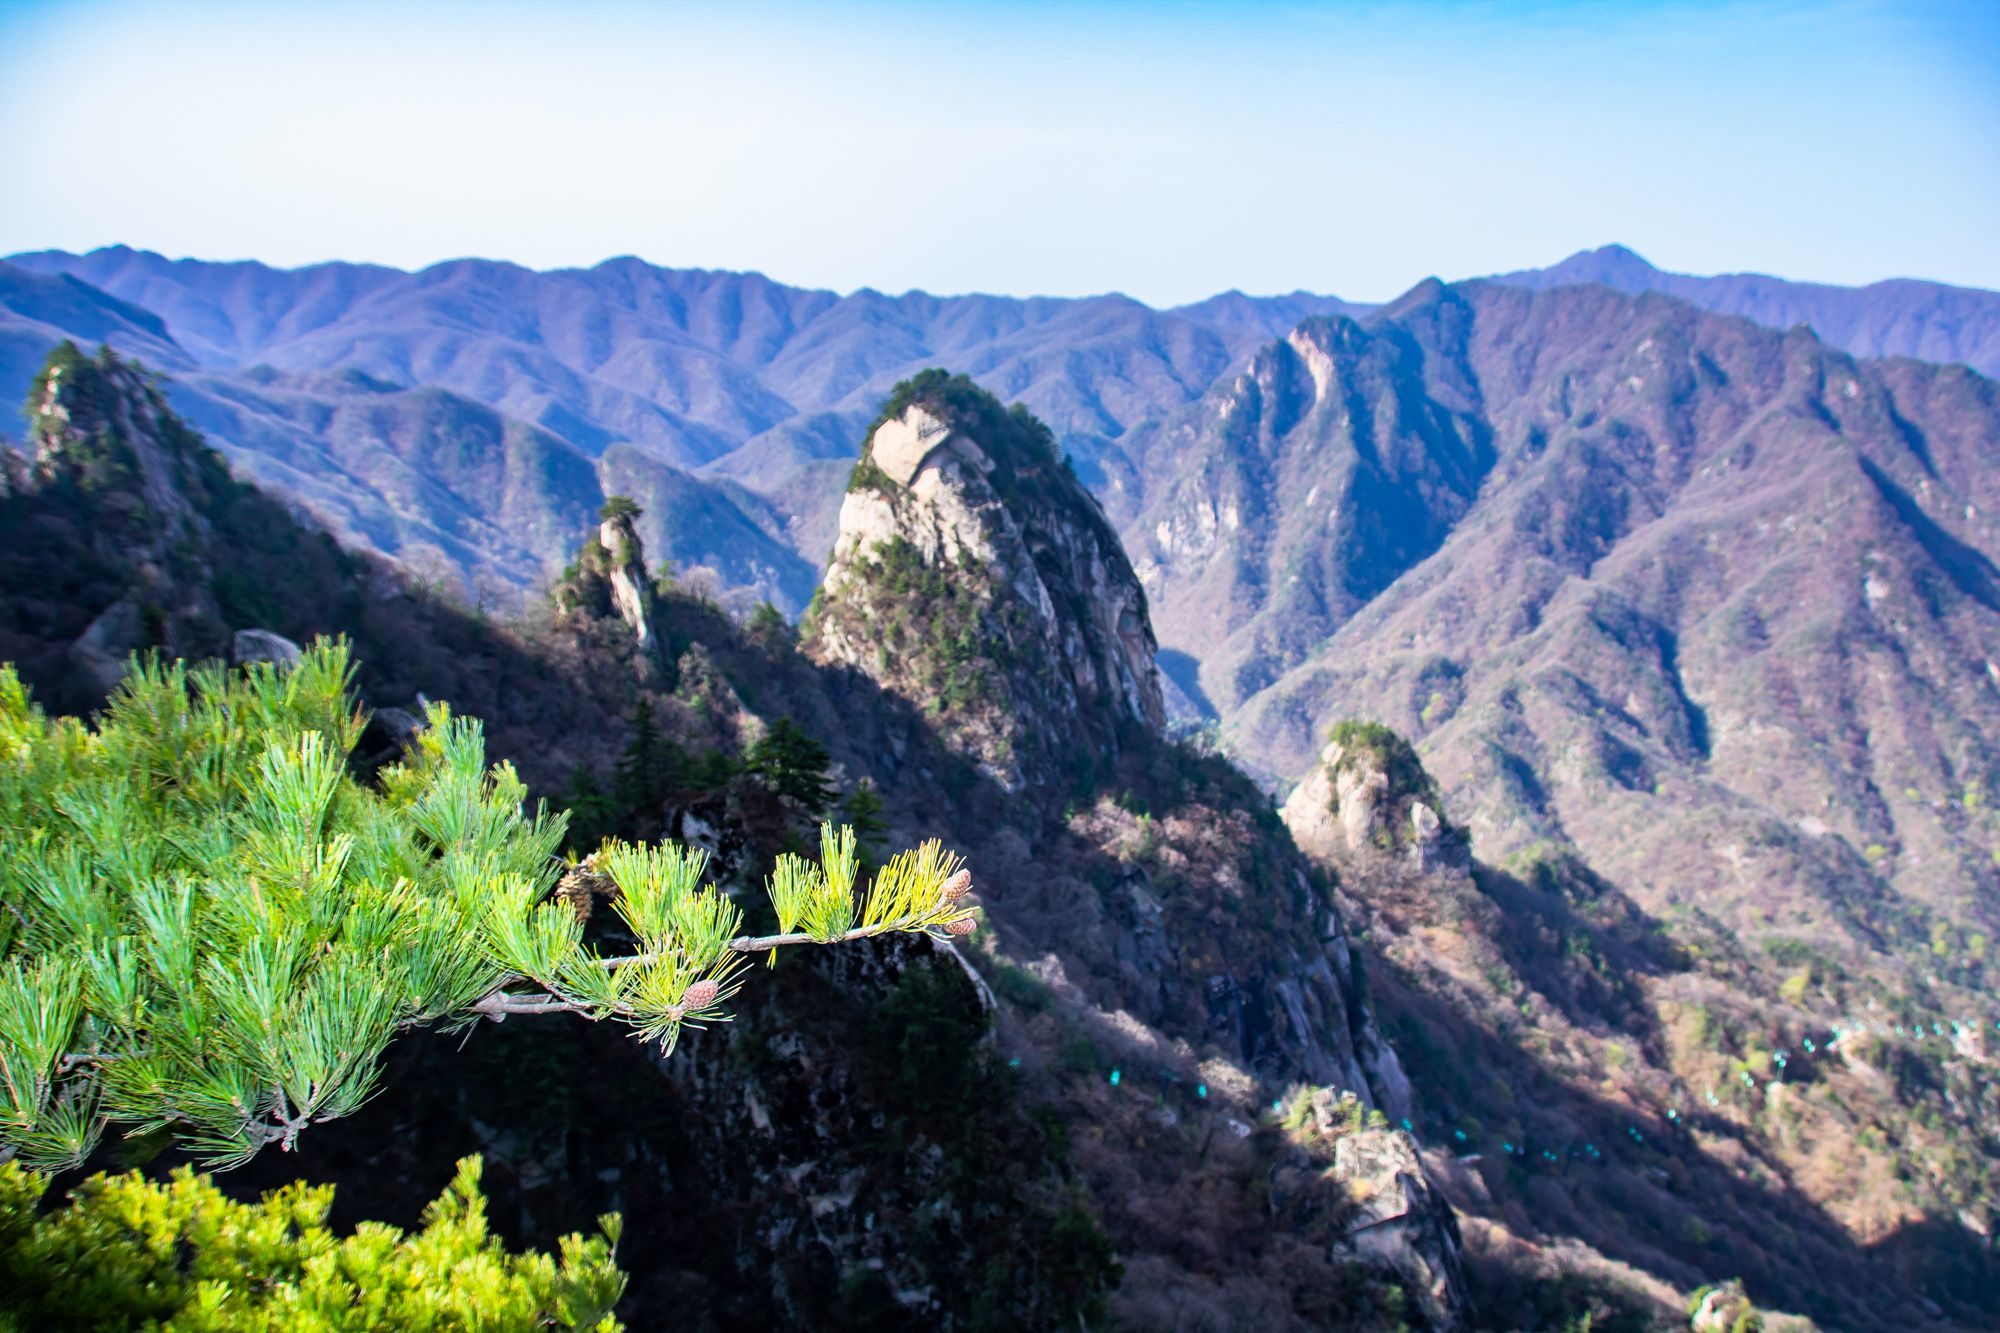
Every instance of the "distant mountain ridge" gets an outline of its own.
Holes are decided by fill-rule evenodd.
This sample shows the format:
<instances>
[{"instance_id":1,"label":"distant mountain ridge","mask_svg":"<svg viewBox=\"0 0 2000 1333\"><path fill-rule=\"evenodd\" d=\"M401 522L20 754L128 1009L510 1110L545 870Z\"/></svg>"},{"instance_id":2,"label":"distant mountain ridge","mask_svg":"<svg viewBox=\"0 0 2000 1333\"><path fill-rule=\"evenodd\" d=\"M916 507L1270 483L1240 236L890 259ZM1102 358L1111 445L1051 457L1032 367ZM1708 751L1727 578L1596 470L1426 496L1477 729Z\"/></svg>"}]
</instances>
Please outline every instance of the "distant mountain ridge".
<instances>
[{"instance_id":1,"label":"distant mountain ridge","mask_svg":"<svg viewBox=\"0 0 2000 1333\"><path fill-rule=\"evenodd\" d=\"M1258 298L1234 291L1165 311L1116 295L1081 298L851 294L791 287L756 274L661 268L630 257L549 273L491 260L453 260L417 272L339 262L298 269L186 260L118 246L81 255L44 250L0 263L0 378L24 384L55 341L106 342L172 377L173 402L243 467L305 503L346 539L392 553L428 576L508 598L548 577L604 495L625 489L651 497L641 536L677 568L706 567L721 591L799 612L832 542L841 493L871 408L896 381L928 365L945 365L1046 420L1083 478L1115 514L1141 504L1136 442L1307 320L1365 318L1375 307L1305 292ZM1606 285L1622 291L1653 290L1780 327L1809 320L1823 339L1864 355L1910 355L2000 370L2000 294L1902 281L1849 290L1747 276L1696 278L1664 273L1615 245L1493 280L1515 286Z\"/></svg>"},{"instance_id":2,"label":"distant mountain ridge","mask_svg":"<svg viewBox=\"0 0 2000 1333\"><path fill-rule=\"evenodd\" d=\"M1906 278L1889 279L1858 288L1788 280L1750 272L1703 277L1663 272L1623 245L1609 245L1577 254L1553 266L1491 276L1490 281L1538 290L1563 286L1598 285L1629 293L1660 292L1717 313L1737 315L1779 330L1806 323L1821 340L1857 356L1876 358L1896 356L1941 363L1963 363L1990 377L2000 376L2000 293Z\"/></svg>"},{"instance_id":3,"label":"distant mountain ridge","mask_svg":"<svg viewBox=\"0 0 2000 1333\"><path fill-rule=\"evenodd\" d=\"M2000 876L2000 386L1973 368L1841 351L1829 329L1883 348L1975 345L1990 294L1906 283L1843 292L1751 278L1681 279L1613 249L1541 273L1418 287L1385 307L1230 293L1170 312L1114 296L1074 301L807 292L751 275L673 272L626 260L552 275L472 260L411 274L345 265L288 273L111 251L0 265L0 359L65 335L134 350L173 376L175 403L248 468L410 564L528 579L612 490L641 500L645 546L795 608L834 538L842 494L864 492L841 533L867 605L827 580L832 622L807 620L802 644L917 709L935 703L982 761L1060 799L1060 759L1113 751L1070 713L1037 707L1036 660L983 649L1046 644L1122 598L1151 608L1127 660L1143 665L1156 631L1184 705L1213 701L1229 745L1274 782L1306 774L1334 722L1385 722L1421 750L1424 807L1496 873L1442 891L1419 875L1378 915L1408 1008L1417 1118L1473 1114L1497 1129L1558 1083L1581 1108L1569 1129L1707 1135L1724 1174L1757 1181L1748 1212L1681 1220L1665 1164L1591 1183L1551 1155L1543 1177L1433 1149L1467 1209L1506 1212L1518 1186L1545 1238L1582 1219L1619 1262L1689 1280L1750 1257L1742 1238L1771 1237L1761 1280L1839 1311L1851 1292L1920 1290L1924 1255L1966 1255L1963 1308L1989 1314L1995 1061L1984 1020L1944 1037L1994 986ZM925 532L1019 544L1022 588L1066 545L1045 523L969 521L1022 478L984 446L942 458L859 448L876 383L935 360L1037 410L1055 429L1032 463L1061 493L1071 529L1095 525L1063 458L1095 492L1133 570L1073 542L1059 586L1044 618L919 556ZM1208 808L1179 818L1108 796L1064 811L1071 832L1160 874L1081 877L1074 895L1119 970L1118 1012L1168 1005L1198 1021L1201 991L1153 987L1155 893L1190 855L1250 847ZM1783 1069L1782 1050L1860 1010L1931 1029L1938 1049L1843 1042L1840 1060L1882 1095L1839 1101ZM1772 1217L1808 1225L1851 1283L1832 1299ZM1437 1016L1504 1019L1473 1044L1484 1065L1423 1043ZM1414 807L1387 802L1381 851L1424 832ZM1247 864L1229 874L1268 895L1288 872ZM921 767L905 780L943 807L958 796ZM1041 711L1040 736L982 725L995 698L999 724ZM1850 1305L1864 1326L1934 1326ZM1175 963L1230 992L1231 966ZM1190 920L1227 900L1166 899ZM1386 889L1342 870L1349 899ZM1061 902L1031 875L1017 892ZM1030 860L995 841L996 865Z\"/></svg>"},{"instance_id":4,"label":"distant mountain ridge","mask_svg":"<svg viewBox=\"0 0 2000 1333\"><path fill-rule=\"evenodd\" d=\"M1074 299L829 292L786 287L758 275L662 269L628 258L548 274L484 260L458 260L416 272L336 263L295 270L166 258L121 247L76 256L57 251L18 256L0 278L0 371L23 380L57 336L107 342L175 375L177 404L250 469L314 504L341 531L396 553L399 541L422 541L468 574L483 566L525 586L566 548L549 541L468 547L449 520L380 487L358 460L305 475L285 463L294 454L326 454L323 424L341 416L345 389L301 376L352 375L397 390L440 390L543 432L606 475L649 472L652 488L693 497L741 540L723 552L705 550L680 513L649 518L648 544L681 565L709 564L723 581L799 610L831 541L841 486L872 408L894 382L929 364L949 363L1049 420L1088 478L1099 455L1134 422L1197 396L1238 357L1308 313L1362 309L1326 296L1254 298L1232 292L1183 311L1157 311L1119 295ZM541 515L544 527L596 502L572 463L564 463L566 508ZM282 384L287 404L269 403L271 385ZM497 516L468 512L474 527Z\"/></svg>"}]
</instances>

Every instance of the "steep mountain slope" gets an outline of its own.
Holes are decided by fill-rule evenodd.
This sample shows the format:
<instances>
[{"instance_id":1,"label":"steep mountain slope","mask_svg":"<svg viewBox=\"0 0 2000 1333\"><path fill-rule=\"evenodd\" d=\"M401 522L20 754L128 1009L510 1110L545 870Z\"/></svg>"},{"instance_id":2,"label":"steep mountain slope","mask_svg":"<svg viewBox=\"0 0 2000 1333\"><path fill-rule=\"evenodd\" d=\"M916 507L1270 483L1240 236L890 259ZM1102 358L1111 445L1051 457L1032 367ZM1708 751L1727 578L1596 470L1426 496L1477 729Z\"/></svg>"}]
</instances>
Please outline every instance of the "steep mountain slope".
<instances>
[{"instance_id":1,"label":"steep mountain slope","mask_svg":"<svg viewBox=\"0 0 2000 1333\"><path fill-rule=\"evenodd\" d=\"M1160 1084L1161 1112L1148 1130L1088 1085L1062 1084L1052 1091L1112 1133L1145 1138L1156 1169L1134 1177L1105 1159L1095 1167L1114 1236L1149 1253L1147 1324L1201 1295L1163 1263L1182 1227L1198 1227L1181 1182L1205 1154L1201 1110L1244 1095L1228 1064L1253 1071L1260 1090L1297 1083L1350 1092L1393 1117L1406 1114L1404 1074L1366 1015L1358 965L1336 915L1252 788L1223 764L1161 737L1163 711L1144 599L1094 501L1056 460L1046 428L961 379L930 372L898 387L871 434L847 501L823 595L805 621L801 648L811 659L851 672L922 713L947 750L973 761L986 782L961 789L889 735L874 762L885 785L915 780L943 792L973 829L986 822L985 800L998 800L1014 830L987 843L990 863L1012 867L984 890L996 923L992 962L1022 968L1092 1016L1068 1033L1039 1019L1024 1030L1041 1072L1077 1063L1077 1038L1102 1047L1106 1063ZM1391 1210L1382 1241L1427 1319L1443 1323L1459 1301L1455 1246ZM1315 1228L1341 1212L1313 1203L1309 1171L1280 1191ZM1174 1112L1166 1089L1199 1085L1197 1103ZM1427 1194L1412 1154L1404 1156L1409 1192ZM1242 1135L1256 1113L1238 1101ZM1272 1327L1294 1317L1273 1308Z\"/></svg>"},{"instance_id":2,"label":"steep mountain slope","mask_svg":"<svg viewBox=\"0 0 2000 1333\"><path fill-rule=\"evenodd\" d=\"M177 371L194 365L155 313L117 299L68 275L39 273L0 263L0 385L25 386L40 369L50 347L68 338L91 344L108 343L145 360L162 371Z\"/></svg>"},{"instance_id":3,"label":"steep mountain slope","mask_svg":"<svg viewBox=\"0 0 2000 1333\"><path fill-rule=\"evenodd\" d=\"M1130 494L1115 496L1113 507L1156 602L1168 643L1202 661L1202 686L1218 708L1232 708L1310 652L1411 564L1434 550L1470 505L1492 461L1487 427L1474 416L1477 399L1426 383L1426 351L1413 339L1368 333L1349 319L1312 319L1254 357L1243 372L1161 426L1138 430L1128 448L1136 472L1159 478L1136 511ZM1432 333L1449 345L1463 340L1466 323L1455 307L1445 306Z\"/></svg>"},{"instance_id":4,"label":"steep mountain slope","mask_svg":"<svg viewBox=\"0 0 2000 1333\"><path fill-rule=\"evenodd\" d=\"M1785 1081L1783 1054L1867 1016L1886 1048L1852 1049L1855 1078L1810 1076L1811 1090L1718 1111L1686 1168L1762 1159L1798 1192L1829 1246L1865 1247L1892 1265L1985 1245L1994 1073L1984 1040L1951 1036L1992 1025L1990 943L2000 925L2000 830L1988 796L2000 774L1999 389L1965 367L1856 360L1799 329L1783 334L1658 295L1476 284L1423 286L1362 324L1311 321L1171 422L1137 436L1148 474L1173 480L1123 525L1168 646L1198 659L1233 750L1278 778L1308 777L1332 723L1375 718L1416 740L1474 854L1495 869L1473 886L1408 885L1341 872L1346 892L1393 962L1408 1032L1459 1032L1413 1072L1437 1131L1482 1108L1479 1088L1440 1071L1475 1069L1521 1093L1526 1068L1581 1097L1571 1147L1625 1106L1649 1138L1743 1078ZM1563 954L1535 960L1494 903L1609 961L1598 981L1563 979ZM1680 1281L1708 1244L1625 1236L1623 1258ZM1777 1249L1758 1281L1823 1318L1827 1308ZM1500 957L1545 997L1518 1033L1490 1015L1512 1005ZM1929 1278L1963 1292L1975 1271L1942 1260ZM1717 1199L1753 1236L1766 1207ZM1577 1234L1615 1234L1585 1194Z\"/></svg>"},{"instance_id":5,"label":"steep mountain slope","mask_svg":"<svg viewBox=\"0 0 2000 1333\"><path fill-rule=\"evenodd\" d=\"M1699 276L1662 272L1625 246L1611 245L1577 254L1551 267L1496 275L1490 281L1537 290L1570 285L1598 284L1629 293L1657 291L1718 313L1741 316L1777 330L1808 323L1821 340L1861 357L1910 357L1940 363L1963 363L1989 376L2000 376L2000 293L1908 279L1892 279L1857 288L1785 280L1758 274Z\"/></svg>"},{"instance_id":6,"label":"steep mountain slope","mask_svg":"<svg viewBox=\"0 0 2000 1333\"><path fill-rule=\"evenodd\" d=\"M1448 790L1479 793L1465 814L1484 848L1498 855L1552 835L1573 837L1600 867L1711 894L1739 882L1824 886L1809 896L1848 901L1879 879L1977 929L1988 922L1965 914L1992 891L1994 833L1979 794L1995 781L2000 731L2000 606L1994 574L2000 404L1992 382L1962 369L1855 361L1802 333L1776 334L1666 300L1575 288L1538 295L1477 285L1420 292L1380 317L1372 335L1421 346L1435 405L1476 402L1495 460L1475 505L1451 526L1449 538L1244 708L1233 724L1245 749L1280 774L1302 772L1332 717L1369 711L1421 739ZM1762 869L1687 851L1684 820L1719 819L1791 830L1712 846L1759 847L1777 863ZM1442 524L1463 501L1417 478L1398 494ZM1292 611L1275 596L1258 610L1279 634ZM1345 447L1323 433L1296 441L1299 452ZM1154 599L1172 602L1173 574L1164 567Z\"/></svg>"},{"instance_id":7,"label":"steep mountain slope","mask_svg":"<svg viewBox=\"0 0 2000 1333\"><path fill-rule=\"evenodd\" d=\"M685 474L732 483L689 507L717 515L733 505L725 549L706 550L685 525L660 524L649 537L679 564L710 566L722 584L797 610L832 542L845 472L856 438L889 385L927 364L947 364L1046 420L1083 478L1119 514L1152 499L1133 432L1205 393L1264 343L1315 317L1361 317L1371 308L1309 293L1257 298L1233 292L1163 312L1116 295L1072 300L824 292L788 287L758 275L663 269L627 257L585 269L539 273L502 263L463 259L414 273L336 263L287 272L256 264L176 261L118 246L81 256L52 251L14 257L31 274L79 278L157 328L127 328L79 313L76 328L42 310L0 322L0 355L15 345L23 372L58 336L111 343L185 379L196 370L217 386L267 365L295 378L350 371L398 388L439 387L546 430L594 461L620 444ZM1653 287L1782 327L1808 318L1827 340L1862 354L1894 353L1995 364L1996 295L1914 282L1845 290L1757 278L1697 279L1659 273L1615 247L1501 280L1543 286L1602 281L1625 289ZM175 400L240 461L281 447L265 426L202 410L200 394L180 386ZM351 527L378 499L344 477L318 478L322 499L338 488L357 492L325 511ZM492 554L504 580L528 586L544 571L514 551ZM745 524L792 548L795 565L745 536ZM465 573L473 572L446 533L429 540ZM293 488L308 479L271 470L262 475Z\"/></svg>"},{"instance_id":8,"label":"steep mountain slope","mask_svg":"<svg viewBox=\"0 0 2000 1333\"><path fill-rule=\"evenodd\" d=\"M784 541L781 523L759 498L704 481L630 446L615 445L593 458L563 439L452 392L432 387L406 388L353 369L331 372L282 372L263 364L233 373L215 373L195 366L155 316L66 277L51 277L0 264L0 369L14 367L24 384L55 344L83 337L137 356L158 357L174 372L167 391L177 410L211 437L252 477L294 497L347 544L392 556L425 578L483 605L510 605L560 567L574 536L608 494L628 491L648 497L642 528L663 555L684 567L702 565L742 600L764 597L795 611L810 593L814 571Z\"/></svg>"},{"instance_id":9,"label":"steep mountain slope","mask_svg":"<svg viewBox=\"0 0 2000 1333\"><path fill-rule=\"evenodd\" d=\"M1961 986L1895 987L1788 935L1778 950L1752 948L1696 913L1656 917L1569 852L1548 846L1499 866L1468 859L1465 833L1440 819L1440 794L1407 744L1381 726L1346 723L1284 807L1284 818L1302 846L1338 873L1346 918L1367 930L1378 1013L1408 1059L1420 1124L1444 1190L1461 1212L1470 1256L1512 1251L1614 1289L1660 1281L1689 1288L1721 1264L1744 1280L1759 1305L1806 1311L1828 1328L1986 1328L1995 1316L1992 1123L2000 1079L1992 1059L1991 1007ZM1485 1313L1508 1326L1524 1317L1495 1299Z\"/></svg>"},{"instance_id":10,"label":"steep mountain slope","mask_svg":"<svg viewBox=\"0 0 2000 1333\"><path fill-rule=\"evenodd\" d=\"M350 634L376 715L357 760L366 772L408 738L418 694L485 718L493 751L598 833L685 837L710 851L715 877L750 906L774 855L811 839L823 784L845 786L874 858L933 834L968 854L987 918L963 954L928 943L807 952L762 975L735 1022L691 1040L662 1068L639 1045L567 1019L402 1043L384 1091L364 1111L223 1182L248 1193L293 1173L340 1182L346 1213L406 1221L457 1155L483 1151L499 1228L539 1242L606 1208L624 1209L635 1327L1074 1327L1112 1305L1128 1324L1284 1328L1462 1327L1467 1296L1453 1228L1409 1139L1381 1118L1404 1105L1400 1067L1373 1027L1359 964L1318 879L1249 782L1222 761L1161 739L1150 671L1142 600L1116 555L1092 502L1059 466L1034 479L992 415L1047 449L1047 430L984 399L954 446L995 461L991 530L1026 534L1051 605L1068 609L1083 575L1128 590L1136 625L1075 618L1005 648L975 633L969 660L1032 680L1127 661L1130 677L1037 696L1038 720L1065 737L1098 737L1113 714L1122 742L1102 771L1078 774L1070 809L1045 811L977 771L948 725L856 664L815 664L780 622L743 630L705 601L651 584L627 520L614 513L549 604L521 623L465 615L293 522L282 506L234 479L134 366L64 350L36 386L32 459L10 461L0 502L0 619L41 697L88 709L104 682L82 668L131 647L192 654L284 650L251 628ZM118 635L77 646L119 604L139 607ZM1263 1109L1295 1084L1299 1115L1284 1123ZM917 486L956 514L944 487ZM1114 1256L1134 1277L1116 1293Z\"/></svg>"},{"instance_id":11,"label":"steep mountain slope","mask_svg":"<svg viewBox=\"0 0 2000 1333\"><path fill-rule=\"evenodd\" d=\"M809 651L818 659L866 669L885 685L937 712L942 728L995 782L1027 799L1049 801L1115 763L1126 734L1160 731L1166 718L1146 603L1115 536L1093 500L1062 466L1048 431L1021 411L1008 412L968 380L929 370L898 388L873 430L842 507L839 539L804 632Z\"/></svg>"}]
</instances>

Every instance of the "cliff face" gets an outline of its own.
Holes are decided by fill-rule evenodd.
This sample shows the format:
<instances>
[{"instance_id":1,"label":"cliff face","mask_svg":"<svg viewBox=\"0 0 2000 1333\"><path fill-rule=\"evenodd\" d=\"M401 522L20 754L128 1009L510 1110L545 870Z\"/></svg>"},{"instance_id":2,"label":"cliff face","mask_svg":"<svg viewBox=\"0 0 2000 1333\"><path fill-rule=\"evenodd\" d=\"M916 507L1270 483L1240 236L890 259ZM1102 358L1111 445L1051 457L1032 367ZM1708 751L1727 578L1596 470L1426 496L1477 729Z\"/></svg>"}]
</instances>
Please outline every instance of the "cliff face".
<instances>
[{"instance_id":1,"label":"cliff face","mask_svg":"<svg viewBox=\"0 0 2000 1333\"><path fill-rule=\"evenodd\" d=\"M939 372L901 387L871 433L842 510L840 538L803 642L818 662L845 667L928 715L924 731L979 771L938 809L978 868L991 930L976 941L1029 1081L1105 1148L1079 1148L1072 1158L1094 1197L1110 1200L1105 1223L1136 1276L1113 1311L1133 1327L1229 1308L1247 1292L1213 1291L1179 1259L1186 1235L1231 1225L1217 1211L1265 1212L1277 1145L1253 1128L1288 1088L1345 1096L1391 1123L1412 1114L1408 1081L1373 1020L1358 960L1329 897L1252 785L1224 761L1162 737L1162 696L1144 594L1098 509L1056 459L1038 422ZM1404 1182L1360 1180L1374 1168L1324 1161L1308 1176L1334 1182L1319 1194L1301 1180L1282 1213L1283 1242L1234 1261L1245 1289L1290 1288L1294 1301L1357 1262L1378 1280L1421 1286L1432 1323L1448 1327L1465 1304L1449 1210L1431 1191L1411 1147ZM870 757L885 792L953 784L915 738ZM1399 1200L1393 1225L1341 1203L1346 1187ZM1302 1241L1317 1255L1309 1274L1279 1277L1277 1252ZM1161 1092L1153 1111L1114 1092L1120 1078ZM1143 1144L1152 1169L1141 1172L1111 1143ZM1372 1327L1368 1304L1347 1301L1342 1316ZM1262 1326L1297 1327L1289 1310Z\"/></svg>"},{"instance_id":2,"label":"cliff face","mask_svg":"<svg viewBox=\"0 0 2000 1333\"><path fill-rule=\"evenodd\" d=\"M642 511L625 497L617 497L605 507L597 529L554 589L555 605L564 613L583 611L600 616L615 615L630 631L643 658L661 663L667 650L656 635L657 608L655 592L646 567L643 544L635 526Z\"/></svg>"},{"instance_id":3,"label":"cliff face","mask_svg":"<svg viewBox=\"0 0 2000 1333\"><path fill-rule=\"evenodd\" d=\"M1413 338L1377 336L1347 318L1313 318L1255 355L1243 370L1173 417L1137 431L1127 447L1148 483L1142 495L1124 494L1114 510L1147 589L1162 606L1161 631L1169 643L1199 659L1204 690L1225 713L1302 659L1401 574L1436 549L1470 506L1493 459L1488 430L1476 417L1477 393L1461 383L1426 383L1435 361ZM1450 350L1463 342L1470 321L1462 303L1445 296L1427 318L1427 332Z\"/></svg>"},{"instance_id":4,"label":"cliff face","mask_svg":"<svg viewBox=\"0 0 2000 1333\"><path fill-rule=\"evenodd\" d=\"M842 507L835 550L807 628L806 647L817 661L854 667L925 709L951 743L1009 792L1058 797L1114 759L1132 731L1157 732L1165 722L1161 688L1144 594L1100 509L1056 456L1049 432L1023 412L1009 412L969 382L929 372L903 386L870 436Z\"/></svg>"},{"instance_id":5,"label":"cliff face","mask_svg":"<svg viewBox=\"0 0 2000 1333\"><path fill-rule=\"evenodd\" d=\"M66 663L79 699L102 695L118 681L129 653L155 647L183 657L219 652L228 642L213 587L211 511L226 504L234 486L218 457L172 415L149 376L108 352L89 358L67 344L51 356L29 394L28 457L16 462L7 490L41 519L39 530L20 533L11 555L71 539L68 550L40 549L53 562L72 566L64 578L35 577L23 566L18 596L37 599L23 610L23 626L68 622ZM85 518L74 526L62 521L72 515Z\"/></svg>"}]
</instances>

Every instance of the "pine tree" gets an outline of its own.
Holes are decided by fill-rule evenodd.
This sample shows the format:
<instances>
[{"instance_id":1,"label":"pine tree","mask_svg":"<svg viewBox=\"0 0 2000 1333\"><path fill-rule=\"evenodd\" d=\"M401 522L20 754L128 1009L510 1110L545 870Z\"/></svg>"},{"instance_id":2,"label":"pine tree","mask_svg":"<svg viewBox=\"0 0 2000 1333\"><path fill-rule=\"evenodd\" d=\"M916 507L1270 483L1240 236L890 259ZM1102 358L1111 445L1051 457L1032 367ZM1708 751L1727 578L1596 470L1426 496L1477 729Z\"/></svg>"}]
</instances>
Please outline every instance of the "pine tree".
<instances>
[{"instance_id":1,"label":"pine tree","mask_svg":"<svg viewBox=\"0 0 2000 1333\"><path fill-rule=\"evenodd\" d=\"M660 735L649 699L641 695L635 706L632 722L633 734L617 764L614 776L614 795L624 814L656 813L671 789L681 766L678 748Z\"/></svg>"},{"instance_id":2,"label":"pine tree","mask_svg":"<svg viewBox=\"0 0 2000 1333\"><path fill-rule=\"evenodd\" d=\"M906 930L960 936L975 928L960 862L933 841L893 859L861 890L853 830L821 826L821 860L780 856L768 883L778 933L740 936L741 908L704 880L705 853L676 846L607 842L587 859L638 947L609 957L586 945L573 903L554 897L565 817L522 808L526 790L508 763L488 766L480 724L435 704L412 752L365 788L347 772L346 758L362 728L345 644L319 642L288 670L261 663L239 672L148 661L128 676L94 726L42 714L11 667L0 667L0 1154L50 1169L81 1162L109 1125L171 1129L187 1148L217 1165L240 1163L271 1143L289 1149L308 1124L350 1114L376 1085L382 1053L398 1031L421 1026L463 1027L485 1018L576 1013L623 1023L670 1054L684 1029L723 1019L752 954Z\"/></svg>"},{"instance_id":3,"label":"pine tree","mask_svg":"<svg viewBox=\"0 0 2000 1333\"><path fill-rule=\"evenodd\" d=\"M776 794L795 803L810 816L817 817L831 806L836 792L828 777L829 751L789 718L778 718L749 751L748 766Z\"/></svg>"},{"instance_id":4,"label":"pine tree","mask_svg":"<svg viewBox=\"0 0 2000 1333\"><path fill-rule=\"evenodd\" d=\"M579 766L573 771L558 801L568 816L568 832L571 845L593 846L618 830L622 814L621 804L614 793L606 791L600 779L586 768Z\"/></svg>"},{"instance_id":5,"label":"pine tree","mask_svg":"<svg viewBox=\"0 0 2000 1333\"><path fill-rule=\"evenodd\" d=\"M843 803L842 811L846 824L854 829L865 860L872 861L883 845L888 827L882 816L884 802L870 779L862 778Z\"/></svg>"}]
</instances>

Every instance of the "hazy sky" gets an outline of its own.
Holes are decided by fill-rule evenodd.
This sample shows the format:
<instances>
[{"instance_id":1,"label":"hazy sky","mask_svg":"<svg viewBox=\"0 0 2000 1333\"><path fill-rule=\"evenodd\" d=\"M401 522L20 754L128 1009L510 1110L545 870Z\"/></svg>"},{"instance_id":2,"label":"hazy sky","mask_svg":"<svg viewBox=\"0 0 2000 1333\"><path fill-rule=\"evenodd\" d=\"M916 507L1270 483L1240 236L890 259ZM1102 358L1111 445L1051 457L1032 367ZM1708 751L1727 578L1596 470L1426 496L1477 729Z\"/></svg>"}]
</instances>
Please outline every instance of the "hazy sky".
<instances>
[{"instance_id":1,"label":"hazy sky","mask_svg":"<svg viewBox=\"0 0 2000 1333\"><path fill-rule=\"evenodd\" d=\"M1235 288L1385 299L1432 273L1451 278L1544 263L1613 240L1681 272L1749 270L1852 284L1900 274L2000 289L2000 3L1527 3L1274 4L1136 3L834 4L492 3L0 3L0 251L125 243L170 254L299 264L335 258L414 266L470 254L561 267L632 253L663 265L753 269L801 286L1065 294L1118 290L1160 304Z\"/></svg>"}]
</instances>

